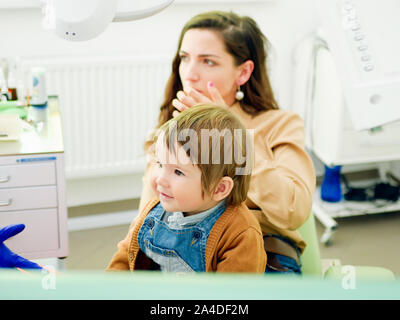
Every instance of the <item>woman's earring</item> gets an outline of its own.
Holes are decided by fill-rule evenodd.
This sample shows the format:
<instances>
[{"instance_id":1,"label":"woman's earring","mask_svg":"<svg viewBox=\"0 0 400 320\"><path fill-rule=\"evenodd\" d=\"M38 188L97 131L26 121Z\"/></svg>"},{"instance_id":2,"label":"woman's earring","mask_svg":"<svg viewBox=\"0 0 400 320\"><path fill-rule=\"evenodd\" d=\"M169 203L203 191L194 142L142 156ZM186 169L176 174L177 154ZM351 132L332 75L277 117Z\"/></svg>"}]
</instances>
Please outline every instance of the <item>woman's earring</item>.
<instances>
[{"instance_id":1,"label":"woman's earring","mask_svg":"<svg viewBox=\"0 0 400 320\"><path fill-rule=\"evenodd\" d=\"M244 94L242 90L241 92L240 85L237 91L236 90L236 94L235 96L236 100L240 101L241 100L244 98Z\"/></svg>"}]
</instances>

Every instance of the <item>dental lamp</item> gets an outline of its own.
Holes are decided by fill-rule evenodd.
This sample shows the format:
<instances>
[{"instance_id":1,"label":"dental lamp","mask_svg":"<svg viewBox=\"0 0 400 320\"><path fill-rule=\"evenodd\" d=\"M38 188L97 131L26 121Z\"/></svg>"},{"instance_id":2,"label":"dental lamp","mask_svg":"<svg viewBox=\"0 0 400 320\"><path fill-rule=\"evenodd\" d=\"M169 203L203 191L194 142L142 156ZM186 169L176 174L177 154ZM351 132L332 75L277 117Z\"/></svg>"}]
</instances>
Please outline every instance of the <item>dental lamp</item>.
<instances>
[{"instance_id":1,"label":"dental lamp","mask_svg":"<svg viewBox=\"0 0 400 320\"><path fill-rule=\"evenodd\" d=\"M44 17L43 22L43 28L54 31L56 35L64 39L72 41L83 41L93 39L104 31L111 22L131 21L148 17L161 11L172 3L174 0L83 0L42 0Z\"/></svg>"}]
</instances>

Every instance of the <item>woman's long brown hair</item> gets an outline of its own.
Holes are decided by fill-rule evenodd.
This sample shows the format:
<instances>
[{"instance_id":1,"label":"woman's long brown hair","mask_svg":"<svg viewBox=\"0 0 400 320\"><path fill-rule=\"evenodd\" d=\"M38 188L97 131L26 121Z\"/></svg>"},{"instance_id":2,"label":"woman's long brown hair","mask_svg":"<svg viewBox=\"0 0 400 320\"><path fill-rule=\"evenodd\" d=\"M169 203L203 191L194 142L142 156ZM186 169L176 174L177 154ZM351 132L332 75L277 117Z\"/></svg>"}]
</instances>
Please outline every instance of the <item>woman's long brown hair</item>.
<instances>
[{"instance_id":1,"label":"woman's long brown hair","mask_svg":"<svg viewBox=\"0 0 400 320\"><path fill-rule=\"evenodd\" d=\"M186 32L190 29L204 29L213 30L220 33L224 41L227 52L232 55L237 66L248 60L254 61L254 69L250 78L241 88L244 93L244 98L240 101L240 105L243 110L249 114L255 115L263 111L279 108L273 93L268 75L266 66L268 41L252 18L246 16L241 17L232 12L213 11L197 15L188 21L182 30L179 40L177 51L172 63L172 72L168 80L165 91L164 100L161 105L157 128L158 128L174 116L171 115L175 109L171 102L176 96L177 92L183 88L179 74L180 58L179 54L183 38Z\"/></svg>"}]
</instances>

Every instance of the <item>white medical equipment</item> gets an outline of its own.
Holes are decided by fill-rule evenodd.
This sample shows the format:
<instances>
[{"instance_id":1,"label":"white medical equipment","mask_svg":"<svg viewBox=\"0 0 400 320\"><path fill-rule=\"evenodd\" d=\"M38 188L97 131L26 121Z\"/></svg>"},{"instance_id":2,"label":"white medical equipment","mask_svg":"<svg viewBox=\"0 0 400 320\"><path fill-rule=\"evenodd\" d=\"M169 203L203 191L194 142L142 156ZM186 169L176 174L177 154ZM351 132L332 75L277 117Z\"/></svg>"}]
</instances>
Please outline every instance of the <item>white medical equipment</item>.
<instances>
[{"instance_id":1,"label":"white medical equipment","mask_svg":"<svg viewBox=\"0 0 400 320\"><path fill-rule=\"evenodd\" d=\"M350 115L355 129L360 130L374 128L400 119L399 97L400 85L400 64L399 60L400 46L399 36L400 28L398 17L400 10L400 2L396 0L331 0L329 1L316 1L322 27L331 52L337 65L338 72L349 109Z\"/></svg>"},{"instance_id":2,"label":"white medical equipment","mask_svg":"<svg viewBox=\"0 0 400 320\"><path fill-rule=\"evenodd\" d=\"M330 0L328 1L316 1L318 13L321 21L319 31L300 42L294 53L295 73L293 104L305 120L307 147L311 150L328 166L380 162L383 169L389 161L400 160L400 67L400 43L399 39L400 23L396 16L400 9L400 2L393 0ZM327 229L320 240L325 243L329 243L338 224L332 218L369 213L375 213L400 210L400 204L396 203L379 208L366 204L360 207L350 207L340 203L333 205L322 202L317 191L314 200L313 210L316 216Z\"/></svg>"},{"instance_id":3,"label":"white medical equipment","mask_svg":"<svg viewBox=\"0 0 400 320\"><path fill-rule=\"evenodd\" d=\"M43 26L47 29L54 30L55 34L64 39L74 41L84 41L94 38L104 31L111 22L115 22L137 20L156 14L171 4L174 0L71 0L41 0L45 3L43 9L44 15Z\"/></svg>"}]
</instances>

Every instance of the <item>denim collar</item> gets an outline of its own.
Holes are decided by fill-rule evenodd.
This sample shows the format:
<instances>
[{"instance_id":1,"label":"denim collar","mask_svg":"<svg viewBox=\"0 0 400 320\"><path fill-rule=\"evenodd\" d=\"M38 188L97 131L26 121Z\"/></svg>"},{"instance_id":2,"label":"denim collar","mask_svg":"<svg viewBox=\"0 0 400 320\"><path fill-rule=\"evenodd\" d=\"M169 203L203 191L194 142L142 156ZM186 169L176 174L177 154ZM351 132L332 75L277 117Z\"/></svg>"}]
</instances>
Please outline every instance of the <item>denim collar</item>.
<instances>
[{"instance_id":1,"label":"denim collar","mask_svg":"<svg viewBox=\"0 0 400 320\"><path fill-rule=\"evenodd\" d=\"M213 207L205 211L195 214L188 216L184 216L183 212L166 212L163 216L162 220L168 224L170 228L177 229L182 229L186 227L192 226L202 221L209 216L226 204L226 200L224 199L217 204Z\"/></svg>"}]
</instances>

